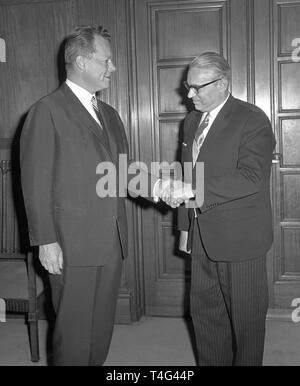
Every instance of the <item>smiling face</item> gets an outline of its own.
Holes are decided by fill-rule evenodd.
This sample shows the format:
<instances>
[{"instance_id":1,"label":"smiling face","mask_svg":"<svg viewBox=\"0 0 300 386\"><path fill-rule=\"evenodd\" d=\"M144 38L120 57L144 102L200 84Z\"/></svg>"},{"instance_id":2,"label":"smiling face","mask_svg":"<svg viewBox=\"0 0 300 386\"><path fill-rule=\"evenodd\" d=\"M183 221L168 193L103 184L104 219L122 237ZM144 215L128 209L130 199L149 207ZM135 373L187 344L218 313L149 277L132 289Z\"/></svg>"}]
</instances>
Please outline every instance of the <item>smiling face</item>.
<instances>
[{"instance_id":1,"label":"smiling face","mask_svg":"<svg viewBox=\"0 0 300 386\"><path fill-rule=\"evenodd\" d=\"M217 79L222 78L221 79L204 87L199 89L198 92L195 89L191 88L188 94L188 98L192 99L195 106L195 109L204 112L209 112L222 103L226 98L228 94L228 81L215 73L214 69L204 69L193 67L188 71L187 82L190 86L200 86L213 81Z\"/></svg>"},{"instance_id":2,"label":"smiling face","mask_svg":"<svg viewBox=\"0 0 300 386\"><path fill-rule=\"evenodd\" d=\"M82 74L82 79L84 82L85 88L93 94L98 91L108 88L110 84L110 76L116 69L112 61L112 55L111 48L110 44L108 40L97 34L94 39L94 44L95 50L90 57L86 57L85 60L84 72Z\"/></svg>"}]
</instances>

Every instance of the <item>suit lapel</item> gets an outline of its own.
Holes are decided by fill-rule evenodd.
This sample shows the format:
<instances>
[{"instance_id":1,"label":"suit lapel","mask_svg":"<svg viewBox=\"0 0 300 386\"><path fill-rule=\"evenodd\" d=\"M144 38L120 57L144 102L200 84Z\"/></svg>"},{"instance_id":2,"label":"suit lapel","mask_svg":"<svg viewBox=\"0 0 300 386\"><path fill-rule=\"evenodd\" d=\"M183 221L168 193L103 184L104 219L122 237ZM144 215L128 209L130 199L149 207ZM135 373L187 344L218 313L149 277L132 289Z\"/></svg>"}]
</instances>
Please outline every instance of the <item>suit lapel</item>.
<instances>
[{"instance_id":1,"label":"suit lapel","mask_svg":"<svg viewBox=\"0 0 300 386\"><path fill-rule=\"evenodd\" d=\"M119 154L117 143L118 145L118 139L114 131L114 125L110 124L109 125L110 119L109 115L102 102L98 100L98 107L100 114L101 114L104 126L104 130L106 131L108 137L110 150L113 158L116 162Z\"/></svg>"},{"instance_id":2,"label":"suit lapel","mask_svg":"<svg viewBox=\"0 0 300 386\"><path fill-rule=\"evenodd\" d=\"M111 159L112 157L110 150L107 146L103 137L101 134L101 129L97 123L91 115L82 104L80 101L67 85L64 82L61 87L61 90L65 96L68 102L72 116L76 121L80 121L82 125L92 131L96 137L101 143L109 154Z\"/></svg>"},{"instance_id":3,"label":"suit lapel","mask_svg":"<svg viewBox=\"0 0 300 386\"><path fill-rule=\"evenodd\" d=\"M192 152L193 144L195 133L198 127L202 117L202 113L198 111L193 111L190 116L190 120L184 134L184 140L182 148L182 163L184 167L184 178L186 182L192 182L192 167L185 167L188 165L192 165L193 161Z\"/></svg>"},{"instance_id":4,"label":"suit lapel","mask_svg":"<svg viewBox=\"0 0 300 386\"><path fill-rule=\"evenodd\" d=\"M214 143L215 139L219 134L219 133L227 127L230 115L232 114L232 110L234 107L234 101L235 99L230 95L224 106L218 114L209 130L209 131L204 141L199 153L197 161L201 161L201 159L206 150Z\"/></svg>"},{"instance_id":5,"label":"suit lapel","mask_svg":"<svg viewBox=\"0 0 300 386\"><path fill-rule=\"evenodd\" d=\"M195 111L192 119L191 120L191 121L186 134L186 141L187 147L188 149L192 149L195 133L196 132L201 120L203 113L198 111ZM191 155L191 161L192 159L192 153Z\"/></svg>"}]
</instances>

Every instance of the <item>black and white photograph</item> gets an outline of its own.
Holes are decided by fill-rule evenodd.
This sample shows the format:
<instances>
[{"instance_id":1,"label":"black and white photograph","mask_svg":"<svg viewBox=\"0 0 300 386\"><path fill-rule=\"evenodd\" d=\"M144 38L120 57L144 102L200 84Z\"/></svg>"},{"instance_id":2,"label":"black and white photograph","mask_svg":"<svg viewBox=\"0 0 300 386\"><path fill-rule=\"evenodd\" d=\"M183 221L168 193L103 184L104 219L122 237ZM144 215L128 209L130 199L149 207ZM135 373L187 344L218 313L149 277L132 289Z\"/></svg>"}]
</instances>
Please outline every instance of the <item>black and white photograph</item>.
<instances>
[{"instance_id":1,"label":"black and white photograph","mask_svg":"<svg viewBox=\"0 0 300 386\"><path fill-rule=\"evenodd\" d=\"M200 367L300 367L300 0L0 0L0 367L100 367L101 382L153 383L162 382L187 384L200 379Z\"/></svg>"}]
</instances>

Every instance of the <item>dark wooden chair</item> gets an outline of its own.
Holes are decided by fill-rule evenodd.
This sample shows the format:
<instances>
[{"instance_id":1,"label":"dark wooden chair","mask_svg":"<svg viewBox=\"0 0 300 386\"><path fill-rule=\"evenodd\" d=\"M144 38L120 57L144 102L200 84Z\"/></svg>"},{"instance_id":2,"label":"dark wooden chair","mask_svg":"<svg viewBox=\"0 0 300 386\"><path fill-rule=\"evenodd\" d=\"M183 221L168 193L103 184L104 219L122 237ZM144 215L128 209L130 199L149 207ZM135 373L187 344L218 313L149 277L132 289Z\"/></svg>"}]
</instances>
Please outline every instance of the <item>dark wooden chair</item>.
<instances>
[{"instance_id":1,"label":"dark wooden chair","mask_svg":"<svg viewBox=\"0 0 300 386\"><path fill-rule=\"evenodd\" d=\"M6 317L10 314L25 314L29 332L29 338L31 353L31 360L36 363L39 359L38 314L38 299L42 295L44 286L41 279L36 273L34 265L35 255L39 251L35 248L31 249L27 247L27 251L21 251L20 242L20 237L17 224L16 204L12 198L12 190L11 164L10 160L2 160L0 163L1 174L0 193L0 220L2 224L0 235L0 298L4 300Z\"/></svg>"},{"instance_id":2,"label":"dark wooden chair","mask_svg":"<svg viewBox=\"0 0 300 386\"><path fill-rule=\"evenodd\" d=\"M43 291L43 285L39 278L37 286L37 282L35 270L33 264L33 253L31 250L23 259L10 256L3 257L1 253L0 262L0 296L5 302L6 315L10 314L25 314L29 332L29 338L32 362L37 362L40 356L39 355L38 316L38 297Z\"/></svg>"}]
</instances>

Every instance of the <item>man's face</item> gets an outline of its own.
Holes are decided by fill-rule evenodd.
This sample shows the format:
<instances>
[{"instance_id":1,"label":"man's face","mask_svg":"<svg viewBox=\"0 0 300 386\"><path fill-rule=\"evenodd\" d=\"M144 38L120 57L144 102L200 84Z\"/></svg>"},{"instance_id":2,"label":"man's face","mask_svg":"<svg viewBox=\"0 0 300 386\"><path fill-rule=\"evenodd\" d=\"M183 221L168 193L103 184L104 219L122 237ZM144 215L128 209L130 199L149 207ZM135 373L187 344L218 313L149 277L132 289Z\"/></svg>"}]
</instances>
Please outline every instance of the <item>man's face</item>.
<instances>
[{"instance_id":1,"label":"man's face","mask_svg":"<svg viewBox=\"0 0 300 386\"><path fill-rule=\"evenodd\" d=\"M226 87L224 90L224 85L222 79L199 89L198 92L194 89L190 89L187 97L192 99L195 106L195 109L204 112L209 112L212 110L224 101L226 94ZM187 83L191 86L200 86L213 81L220 78L220 76L216 76L213 70L205 70L197 68L191 68L188 73L187 79Z\"/></svg>"},{"instance_id":2,"label":"man's face","mask_svg":"<svg viewBox=\"0 0 300 386\"><path fill-rule=\"evenodd\" d=\"M91 57L86 59L85 68L85 72L84 76L88 89L91 93L95 93L96 91L100 91L109 87L110 83L110 76L116 69L111 59L112 57L111 49L109 41L105 39L101 36L96 35L94 41L95 51Z\"/></svg>"}]
</instances>

